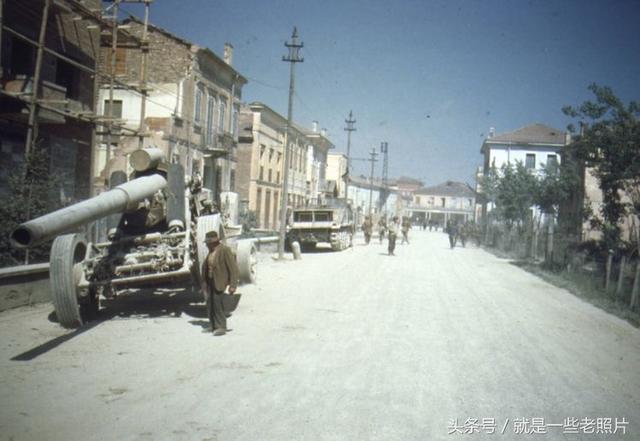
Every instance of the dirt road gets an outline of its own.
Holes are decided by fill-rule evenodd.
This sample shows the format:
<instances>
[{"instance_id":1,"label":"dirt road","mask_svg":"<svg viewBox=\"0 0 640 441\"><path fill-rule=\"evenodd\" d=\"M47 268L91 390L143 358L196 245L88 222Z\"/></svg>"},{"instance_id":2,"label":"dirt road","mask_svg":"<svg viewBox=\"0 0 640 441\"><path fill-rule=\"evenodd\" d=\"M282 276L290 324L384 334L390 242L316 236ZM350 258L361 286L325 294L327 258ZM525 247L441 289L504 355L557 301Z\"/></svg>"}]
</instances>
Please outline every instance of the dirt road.
<instances>
[{"instance_id":1,"label":"dirt road","mask_svg":"<svg viewBox=\"0 0 640 441\"><path fill-rule=\"evenodd\" d=\"M45 305L0 313L0 438L16 440L334 440L577 439L640 439L640 330L475 247L450 249L443 233L412 231L412 244L397 247L396 257L385 256L385 247L375 241L364 247L360 238L352 251L307 253L302 261L274 262L267 257L261 262L258 285L242 287L243 300L229 323L234 330L222 338L202 333L206 312L196 297L175 290L122 299L107 306L104 321L69 334L47 319L52 307ZM547 435L518 434L525 431L547 431Z\"/></svg>"}]
</instances>

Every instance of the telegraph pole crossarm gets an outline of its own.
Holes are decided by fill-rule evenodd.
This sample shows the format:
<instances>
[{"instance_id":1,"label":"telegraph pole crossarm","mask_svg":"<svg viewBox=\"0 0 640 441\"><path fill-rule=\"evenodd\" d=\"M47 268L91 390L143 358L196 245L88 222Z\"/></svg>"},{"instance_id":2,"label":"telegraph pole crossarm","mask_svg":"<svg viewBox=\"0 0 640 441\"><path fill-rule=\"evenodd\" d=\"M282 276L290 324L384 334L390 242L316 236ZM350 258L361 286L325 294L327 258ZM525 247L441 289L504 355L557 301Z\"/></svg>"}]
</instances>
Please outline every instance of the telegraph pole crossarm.
<instances>
[{"instance_id":1,"label":"telegraph pole crossarm","mask_svg":"<svg viewBox=\"0 0 640 441\"><path fill-rule=\"evenodd\" d=\"M278 260L284 260L284 248L286 232L288 191L289 157L289 131L292 124L292 118L293 100L295 84L295 63L305 61L300 55L299 50L303 47L303 43L298 41L297 27L294 27L290 42L284 42L289 51L288 55L282 57L282 61L290 63L290 80L288 106L287 123L284 136L283 183L281 192L280 209L280 223L278 249Z\"/></svg>"}]
</instances>

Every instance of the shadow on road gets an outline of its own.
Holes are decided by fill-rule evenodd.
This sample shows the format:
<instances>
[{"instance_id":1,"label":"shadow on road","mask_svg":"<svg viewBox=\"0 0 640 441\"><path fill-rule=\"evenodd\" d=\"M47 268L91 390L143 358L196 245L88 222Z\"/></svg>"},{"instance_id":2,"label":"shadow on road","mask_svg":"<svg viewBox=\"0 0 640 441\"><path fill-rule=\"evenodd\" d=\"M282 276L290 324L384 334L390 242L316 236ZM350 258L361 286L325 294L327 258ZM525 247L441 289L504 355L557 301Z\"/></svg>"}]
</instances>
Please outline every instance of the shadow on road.
<instances>
[{"instance_id":1,"label":"shadow on road","mask_svg":"<svg viewBox=\"0 0 640 441\"><path fill-rule=\"evenodd\" d=\"M52 339L12 358L11 361L29 361L54 349L64 343L114 318L153 318L165 316L172 317L179 317L184 313L195 319L205 319L190 322L202 326L201 322L208 324L206 306L203 301L200 291L189 288L180 287L172 289L148 289L128 290L111 299L101 299L101 308L96 319L66 334ZM54 311L48 317L50 321L57 322Z\"/></svg>"}]
</instances>

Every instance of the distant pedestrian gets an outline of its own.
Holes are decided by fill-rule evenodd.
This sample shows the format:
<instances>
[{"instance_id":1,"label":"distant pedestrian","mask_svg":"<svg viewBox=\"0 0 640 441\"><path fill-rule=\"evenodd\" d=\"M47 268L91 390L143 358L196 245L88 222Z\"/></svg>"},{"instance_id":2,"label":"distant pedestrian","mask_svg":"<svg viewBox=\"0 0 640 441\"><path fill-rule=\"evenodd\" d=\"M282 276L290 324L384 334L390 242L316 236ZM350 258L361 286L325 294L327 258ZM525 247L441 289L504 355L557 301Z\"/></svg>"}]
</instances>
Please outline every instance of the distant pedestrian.
<instances>
[{"instance_id":1,"label":"distant pedestrian","mask_svg":"<svg viewBox=\"0 0 640 441\"><path fill-rule=\"evenodd\" d=\"M209 330L213 332L215 336L220 336L225 334L227 330L227 318L223 303L224 290L228 287L230 294L234 294L237 288L239 277L239 271L234 253L228 246L220 242L218 235L215 231L211 231L205 234L205 243L209 249L209 253L202 265L201 271L202 277L202 290L205 295L208 315L210 321Z\"/></svg>"},{"instance_id":2,"label":"distant pedestrian","mask_svg":"<svg viewBox=\"0 0 640 441\"><path fill-rule=\"evenodd\" d=\"M362 228L365 238L365 242L367 245L371 242L370 241L372 234L373 224L370 217L366 215L364 222L362 226Z\"/></svg>"},{"instance_id":3,"label":"distant pedestrian","mask_svg":"<svg viewBox=\"0 0 640 441\"><path fill-rule=\"evenodd\" d=\"M460 226L458 234L460 240L463 247L466 247L466 241L468 236L470 232L470 225L466 222Z\"/></svg>"},{"instance_id":4,"label":"distant pedestrian","mask_svg":"<svg viewBox=\"0 0 640 441\"><path fill-rule=\"evenodd\" d=\"M398 217L393 217L392 221L388 224L388 253L390 256L394 256L394 253L399 225L398 224Z\"/></svg>"},{"instance_id":5,"label":"distant pedestrian","mask_svg":"<svg viewBox=\"0 0 640 441\"><path fill-rule=\"evenodd\" d=\"M402 236L402 240L401 244L405 243L409 244L408 234L410 229L411 229L411 222L409 218L407 217L403 217L403 219L401 227Z\"/></svg>"},{"instance_id":6,"label":"distant pedestrian","mask_svg":"<svg viewBox=\"0 0 640 441\"><path fill-rule=\"evenodd\" d=\"M455 247L459 231L458 226L456 222L450 219L447 223L446 227L446 231L449 237L450 248L452 249Z\"/></svg>"},{"instance_id":7,"label":"distant pedestrian","mask_svg":"<svg viewBox=\"0 0 640 441\"><path fill-rule=\"evenodd\" d=\"M385 216L381 216L378 222L379 235L379 239L380 243L382 243L387 229L387 224Z\"/></svg>"}]
</instances>

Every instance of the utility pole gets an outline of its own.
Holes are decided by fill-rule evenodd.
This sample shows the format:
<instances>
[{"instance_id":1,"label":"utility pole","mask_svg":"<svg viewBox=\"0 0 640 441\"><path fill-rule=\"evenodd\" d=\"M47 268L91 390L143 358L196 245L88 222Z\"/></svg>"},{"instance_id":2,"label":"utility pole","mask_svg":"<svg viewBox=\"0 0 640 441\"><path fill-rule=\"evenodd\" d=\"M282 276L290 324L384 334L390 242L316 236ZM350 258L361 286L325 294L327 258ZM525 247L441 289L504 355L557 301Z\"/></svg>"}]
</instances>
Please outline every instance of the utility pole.
<instances>
[{"instance_id":1,"label":"utility pole","mask_svg":"<svg viewBox=\"0 0 640 441\"><path fill-rule=\"evenodd\" d=\"M141 42L141 57L140 78L141 100L140 122L138 132L138 150L143 148L144 141L146 109L146 102L148 93L147 82L147 59L149 51L148 29L149 17L149 9L150 3L154 0L143 0L145 8L143 32Z\"/></svg>"},{"instance_id":2,"label":"utility pole","mask_svg":"<svg viewBox=\"0 0 640 441\"><path fill-rule=\"evenodd\" d=\"M351 158L350 154L351 138L351 132L356 131L354 127L356 121L353 117L351 110L348 117L344 122L348 125L344 129L348 133L347 146L347 169L345 179L346 186L345 189L345 199L348 204L348 194L350 174L350 166Z\"/></svg>"},{"instance_id":3,"label":"utility pole","mask_svg":"<svg viewBox=\"0 0 640 441\"><path fill-rule=\"evenodd\" d=\"M283 185L281 193L280 210L280 225L278 249L278 260L284 260L284 249L286 230L287 212L288 190L289 158L289 133L292 122L292 113L295 79L295 63L305 61L299 54L299 50L303 47L303 43L298 41L297 27L294 27L290 42L285 42L285 46L287 47L289 52L287 56L283 56L282 61L290 62L290 80L288 106L287 122L284 139L283 178Z\"/></svg>"},{"instance_id":4,"label":"utility pole","mask_svg":"<svg viewBox=\"0 0 640 441\"><path fill-rule=\"evenodd\" d=\"M376 158L378 154L375 148L372 148L369 161L371 162L370 186L369 205L368 213L370 221L371 219L372 221L372 199L373 189L374 169L374 165L377 160Z\"/></svg>"},{"instance_id":5,"label":"utility pole","mask_svg":"<svg viewBox=\"0 0 640 441\"><path fill-rule=\"evenodd\" d=\"M383 155L382 175L381 184L382 189L381 191L380 210L384 206L386 206L387 199L389 194L388 187L388 142L381 142L380 150Z\"/></svg>"},{"instance_id":6,"label":"utility pole","mask_svg":"<svg viewBox=\"0 0 640 441\"><path fill-rule=\"evenodd\" d=\"M45 47L45 41L49 16L49 11L51 4L51 0L45 0L43 8L38 41L36 57L36 61L32 83L32 87L30 100L28 121L28 125L25 142L25 157L27 161L31 153L34 149L38 137L39 123L37 119L38 113L38 97L40 86L40 82L41 72Z\"/></svg>"},{"instance_id":7,"label":"utility pole","mask_svg":"<svg viewBox=\"0 0 640 441\"><path fill-rule=\"evenodd\" d=\"M113 8L112 31L111 39L109 87L108 101L109 105L106 144L105 172L106 178L106 187L108 188L111 184L110 180L111 176L110 162L111 158L112 146L113 121L114 115L114 95L116 68L116 62L118 42L118 24L119 6L120 0L114 0Z\"/></svg>"}]
</instances>

